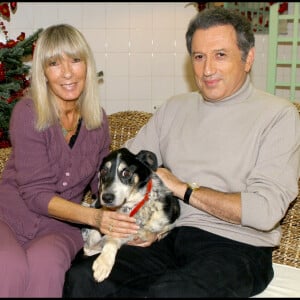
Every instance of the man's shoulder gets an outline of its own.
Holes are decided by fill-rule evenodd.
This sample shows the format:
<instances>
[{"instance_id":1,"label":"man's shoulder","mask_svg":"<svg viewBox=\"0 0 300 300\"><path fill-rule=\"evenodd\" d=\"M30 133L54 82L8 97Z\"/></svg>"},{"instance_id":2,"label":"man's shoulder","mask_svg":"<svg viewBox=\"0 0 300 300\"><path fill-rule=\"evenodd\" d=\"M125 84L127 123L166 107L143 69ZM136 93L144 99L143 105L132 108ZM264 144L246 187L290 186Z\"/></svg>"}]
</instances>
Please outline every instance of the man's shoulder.
<instances>
[{"instance_id":1,"label":"man's shoulder","mask_svg":"<svg viewBox=\"0 0 300 300\"><path fill-rule=\"evenodd\" d=\"M248 112L252 112L254 116L260 115L262 120L266 121L267 119L271 122L279 122L284 121L291 122L292 125L295 121L299 124L299 112L297 108L291 100L259 90L256 90L253 98L251 99L254 101L249 101Z\"/></svg>"},{"instance_id":2,"label":"man's shoulder","mask_svg":"<svg viewBox=\"0 0 300 300\"><path fill-rule=\"evenodd\" d=\"M254 98L262 105L271 109L278 110L290 109L294 109L295 107L292 102L288 99L280 96L275 95L265 91L257 89L256 88L254 93Z\"/></svg>"}]
</instances>

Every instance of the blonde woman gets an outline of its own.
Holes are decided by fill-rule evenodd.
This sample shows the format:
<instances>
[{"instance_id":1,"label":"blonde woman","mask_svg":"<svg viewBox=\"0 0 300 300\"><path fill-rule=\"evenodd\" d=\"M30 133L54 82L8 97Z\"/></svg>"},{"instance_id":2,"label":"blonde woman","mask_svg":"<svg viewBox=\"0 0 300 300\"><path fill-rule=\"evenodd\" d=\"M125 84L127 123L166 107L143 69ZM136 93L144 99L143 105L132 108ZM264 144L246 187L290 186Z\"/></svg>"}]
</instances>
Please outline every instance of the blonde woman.
<instances>
[{"instance_id":1,"label":"blonde woman","mask_svg":"<svg viewBox=\"0 0 300 300\"><path fill-rule=\"evenodd\" d=\"M22 99L16 104L11 118L10 131L12 146L12 153L4 171L0 185L0 279L1 283L0 297L61 297L65 274L76 254L84 246L79 224L83 224L102 229L102 233L108 233L108 226L116 219L121 228L114 235L136 232L137 227L132 218L114 213L103 213L101 209L85 207L81 205L85 190L90 187L92 194L97 194L98 184L97 172L103 158L109 151L110 140L107 116L100 103L95 64L91 50L82 34L71 25L62 24L51 26L44 30L38 39L33 58L30 95Z\"/></svg>"}]
</instances>

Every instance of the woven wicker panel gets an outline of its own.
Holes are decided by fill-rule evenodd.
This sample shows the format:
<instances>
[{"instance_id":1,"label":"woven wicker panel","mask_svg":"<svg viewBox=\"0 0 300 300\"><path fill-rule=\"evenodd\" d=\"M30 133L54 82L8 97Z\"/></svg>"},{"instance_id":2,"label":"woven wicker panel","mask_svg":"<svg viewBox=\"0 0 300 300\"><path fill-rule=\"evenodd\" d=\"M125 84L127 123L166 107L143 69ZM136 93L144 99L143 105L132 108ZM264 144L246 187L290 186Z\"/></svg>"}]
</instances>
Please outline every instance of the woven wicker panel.
<instances>
[{"instance_id":1,"label":"woven wicker panel","mask_svg":"<svg viewBox=\"0 0 300 300\"><path fill-rule=\"evenodd\" d=\"M114 150L119 148L129 139L135 136L139 130L149 119L153 114L141 111L122 111L118 112L108 115L108 119L109 123L110 133L112 141L110 148L110 150Z\"/></svg>"},{"instance_id":2,"label":"woven wicker panel","mask_svg":"<svg viewBox=\"0 0 300 300\"><path fill-rule=\"evenodd\" d=\"M300 102L293 102L293 103L296 107L298 110L300 115Z\"/></svg>"},{"instance_id":3,"label":"woven wicker panel","mask_svg":"<svg viewBox=\"0 0 300 300\"><path fill-rule=\"evenodd\" d=\"M282 231L282 237L280 245L277 249L273 251L273 262L292 266L300 268L300 195L299 193L297 199L291 203L290 207L286 215L283 219L281 223ZM300 187L300 180L298 186ZM300 188L299 189L300 194Z\"/></svg>"},{"instance_id":4,"label":"woven wicker panel","mask_svg":"<svg viewBox=\"0 0 300 300\"><path fill-rule=\"evenodd\" d=\"M286 215L283 219L281 223L282 227L282 237L280 245L277 249L273 251L273 261L280 264L290 265L295 267L300 268L300 178L298 184L299 190L298 197L292 202L288 211ZM298 110L300 116L300 103L294 103Z\"/></svg>"},{"instance_id":5,"label":"woven wicker panel","mask_svg":"<svg viewBox=\"0 0 300 300\"><path fill-rule=\"evenodd\" d=\"M0 151L0 177L1 179L1 175L4 168L5 164L9 157L9 155L11 152L11 148L1 148Z\"/></svg>"}]
</instances>

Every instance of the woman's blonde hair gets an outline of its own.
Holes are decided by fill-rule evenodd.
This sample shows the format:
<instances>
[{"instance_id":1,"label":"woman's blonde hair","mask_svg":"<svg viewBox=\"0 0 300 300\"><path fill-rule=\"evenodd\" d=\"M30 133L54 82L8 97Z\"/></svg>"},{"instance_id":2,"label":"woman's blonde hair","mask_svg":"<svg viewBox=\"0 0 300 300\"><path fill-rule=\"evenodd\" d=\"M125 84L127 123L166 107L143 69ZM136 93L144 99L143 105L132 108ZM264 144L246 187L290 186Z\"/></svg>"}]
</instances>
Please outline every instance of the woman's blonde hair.
<instances>
[{"instance_id":1,"label":"woman's blonde hair","mask_svg":"<svg viewBox=\"0 0 300 300\"><path fill-rule=\"evenodd\" d=\"M49 89L47 84L47 80L45 76L45 68L51 58L58 59L62 57L63 53L70 57L74 57L82 59L86 64L87 70L85 87L77 103L79 111L87 129L94 129L100 127L102 122L102 109L100 103L100 99L97 74L94 57L90 48L85 38L77 29L70 25L66 24L60 24L51 26L44 30L40 35L37 41L34 51L31 72L31 80L30 93L33 100L37 116L36 122L35 126L37 130L41 131L58 122L59 116L59 112L58 107L53 95Z\"/></svg>"}]
</instances>

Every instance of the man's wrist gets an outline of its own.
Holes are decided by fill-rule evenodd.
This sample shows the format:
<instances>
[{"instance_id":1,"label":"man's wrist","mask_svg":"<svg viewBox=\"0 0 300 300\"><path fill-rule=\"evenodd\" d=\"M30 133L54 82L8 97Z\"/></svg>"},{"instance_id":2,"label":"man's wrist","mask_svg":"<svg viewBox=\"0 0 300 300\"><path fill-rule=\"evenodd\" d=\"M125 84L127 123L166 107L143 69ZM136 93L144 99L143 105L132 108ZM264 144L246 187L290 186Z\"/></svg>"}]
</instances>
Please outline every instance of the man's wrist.
<instances>
[{"instance_id":1,"label":"man's wrist","mask_svg":"<svg viewBox=\"0 0 300 300\"><path fill-rule=\"evenodd\" d=\"M189 204L190 198L193 191L198 190L199 190L200 186L195 183L190 183L192 184L187 183L187 188L184 195L183 199L184 203Z\"/></svg>"}]
</instances>

